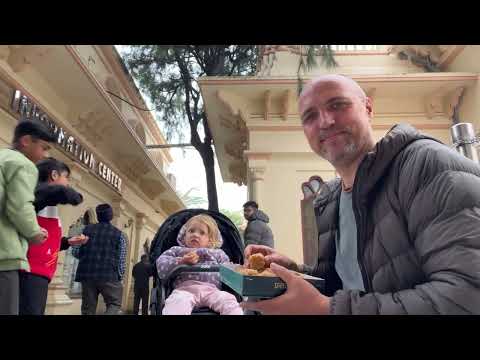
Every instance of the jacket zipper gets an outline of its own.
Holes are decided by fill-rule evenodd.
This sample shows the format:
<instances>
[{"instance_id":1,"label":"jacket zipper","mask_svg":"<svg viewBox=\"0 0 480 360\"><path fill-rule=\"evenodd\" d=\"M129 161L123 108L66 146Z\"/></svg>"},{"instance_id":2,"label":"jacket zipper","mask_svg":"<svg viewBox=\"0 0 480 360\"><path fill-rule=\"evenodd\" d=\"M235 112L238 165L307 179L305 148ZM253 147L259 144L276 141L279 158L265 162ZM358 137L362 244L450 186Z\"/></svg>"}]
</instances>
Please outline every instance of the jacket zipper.
<instances>
[{"instance_id":1,"label":"jacket zipper","mask_svg":"<svg viewBox=\"0 0 480 360\"><path fill-rule=\"evenodd\" d=\"M360 212L358 211L356 201L354 201L352 205L353 205L354 212L357 225L357 260L359 265L363 280L364 284L365 292L372 292L372 287L366 269L364 262L362 260L363 247L360 245L363 245L365 241L361 236L366 230L366 224L364 224L364 217L360 216ZM355 188L353 191L355 192ZM355 195L354 198L356 200ZM364 210L366 209L361 209Z\"/></svg>"}]
</instances>

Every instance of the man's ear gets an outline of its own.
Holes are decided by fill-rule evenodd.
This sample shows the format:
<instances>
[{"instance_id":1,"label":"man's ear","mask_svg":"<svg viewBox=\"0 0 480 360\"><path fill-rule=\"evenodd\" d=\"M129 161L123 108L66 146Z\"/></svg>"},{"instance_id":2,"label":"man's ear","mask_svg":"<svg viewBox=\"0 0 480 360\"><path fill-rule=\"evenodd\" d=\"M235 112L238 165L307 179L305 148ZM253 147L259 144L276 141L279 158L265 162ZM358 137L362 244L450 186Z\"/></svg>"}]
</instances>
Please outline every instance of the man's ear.
<instances>
[{"instance_id":1,"label":"man's ear","mask_svg":"<svg viewBox=\"0 0 480 360\"><path fill-rule=\"evenodd\" d=\"M373 103L371 98L370 97L366 97L366 101L365 104L368 116L371 118L373 117Z\"/></svg>"},{"instance_id":2,"label":"man's ear","mask_svg":"<svg viewBox=\"0 0 480 360\"><path fill-rule=\"evenodd\" d=\"M32 143L32 137L29 135L23 135L25 136L21 136L18 140L18 144L22 147L25 147Z\"/></svg>"},{"instance_id":3,"label":"man's ear","mask_svg":"<svg viewBox=\"0 0 480 360\"><path fill-rule=\"evenodd\" d=\"M52 181L56 181L59 177L59 174L57 170L52 170L51 174L50 172L50 177Z\"/></svg>"}]
</instances>

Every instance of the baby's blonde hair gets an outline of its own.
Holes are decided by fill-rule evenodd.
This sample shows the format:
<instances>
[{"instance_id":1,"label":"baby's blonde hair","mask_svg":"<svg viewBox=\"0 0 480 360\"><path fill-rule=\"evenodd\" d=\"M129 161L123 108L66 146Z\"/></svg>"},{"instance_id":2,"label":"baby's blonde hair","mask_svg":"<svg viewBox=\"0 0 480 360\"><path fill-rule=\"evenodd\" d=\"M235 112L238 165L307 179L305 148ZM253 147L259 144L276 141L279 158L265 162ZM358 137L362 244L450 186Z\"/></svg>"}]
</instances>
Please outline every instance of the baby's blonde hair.
<instances>
[{"instance_id":1,"label":"baby's blonde hair","mask_svg":"<svg viewBox=\"0 0 480 360\"><path fill-rule=\"evenodd\" d=\"M203 224L208 228L209 246L211 248L219 248L221 245L219 237L220 232L218 226L216 222L212 217L208 215L201 214L192 217L185 223L187 232L190 224L194 222L198 222Z\"/></svg>"}]
</instances>

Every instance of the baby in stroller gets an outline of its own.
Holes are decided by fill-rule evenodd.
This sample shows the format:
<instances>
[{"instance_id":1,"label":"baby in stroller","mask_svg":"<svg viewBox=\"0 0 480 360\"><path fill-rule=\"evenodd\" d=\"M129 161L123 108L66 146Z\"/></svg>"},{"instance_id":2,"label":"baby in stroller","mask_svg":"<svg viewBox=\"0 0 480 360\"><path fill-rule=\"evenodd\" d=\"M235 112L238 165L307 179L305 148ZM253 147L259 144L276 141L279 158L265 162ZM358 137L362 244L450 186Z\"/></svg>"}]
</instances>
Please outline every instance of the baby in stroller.
<instances>
[{"instance_id":1,"label":"baby in stroller","mask_svg":"<svg viewBox=\"0 0 480 360\"><path fill-rule=\"evenodd\" d=\"M221 248L223 240L216 222L213 218L205 214L201 214L192 217L183 225L178 234L177 241L180 246L174 246L162 253L155 262L160 279L164 277L171 269L178 265L206 265L230 263L230 259ZM190 273L186 272L179 275L174 283L174 290L166 300L162 315L189 315L195 307L208 307L223 315L243 315L243 311L234 295L220 289L220 281L218 272Z\"/></svg>"}]
</instances>

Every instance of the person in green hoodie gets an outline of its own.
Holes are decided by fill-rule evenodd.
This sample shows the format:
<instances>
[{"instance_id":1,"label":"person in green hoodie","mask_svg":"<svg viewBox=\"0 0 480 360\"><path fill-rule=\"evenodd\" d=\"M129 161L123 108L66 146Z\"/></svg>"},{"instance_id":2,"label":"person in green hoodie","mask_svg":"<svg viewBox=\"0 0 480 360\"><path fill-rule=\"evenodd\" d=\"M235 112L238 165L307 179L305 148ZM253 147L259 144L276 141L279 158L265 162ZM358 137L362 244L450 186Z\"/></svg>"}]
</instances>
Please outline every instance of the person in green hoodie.
<instances>
[{"instance_id":1,"label":"person in green hoodie","mask_svg":"<svg viewBox=\"0 0 480 360\"><path fill-rule=\"evenodd\" d=\"M34 192L38 179L38 172L35 163L45 157L54 139L45 126L39 121L21 121L15 128L11 149L0 149L0 315L17 315L19 311L19 270L30 270L28 261L26 256L29 243L36 244L42 243L47 237L47 232L38 225L33 203L34 199Z\"/></svg>"}]
</instances>

